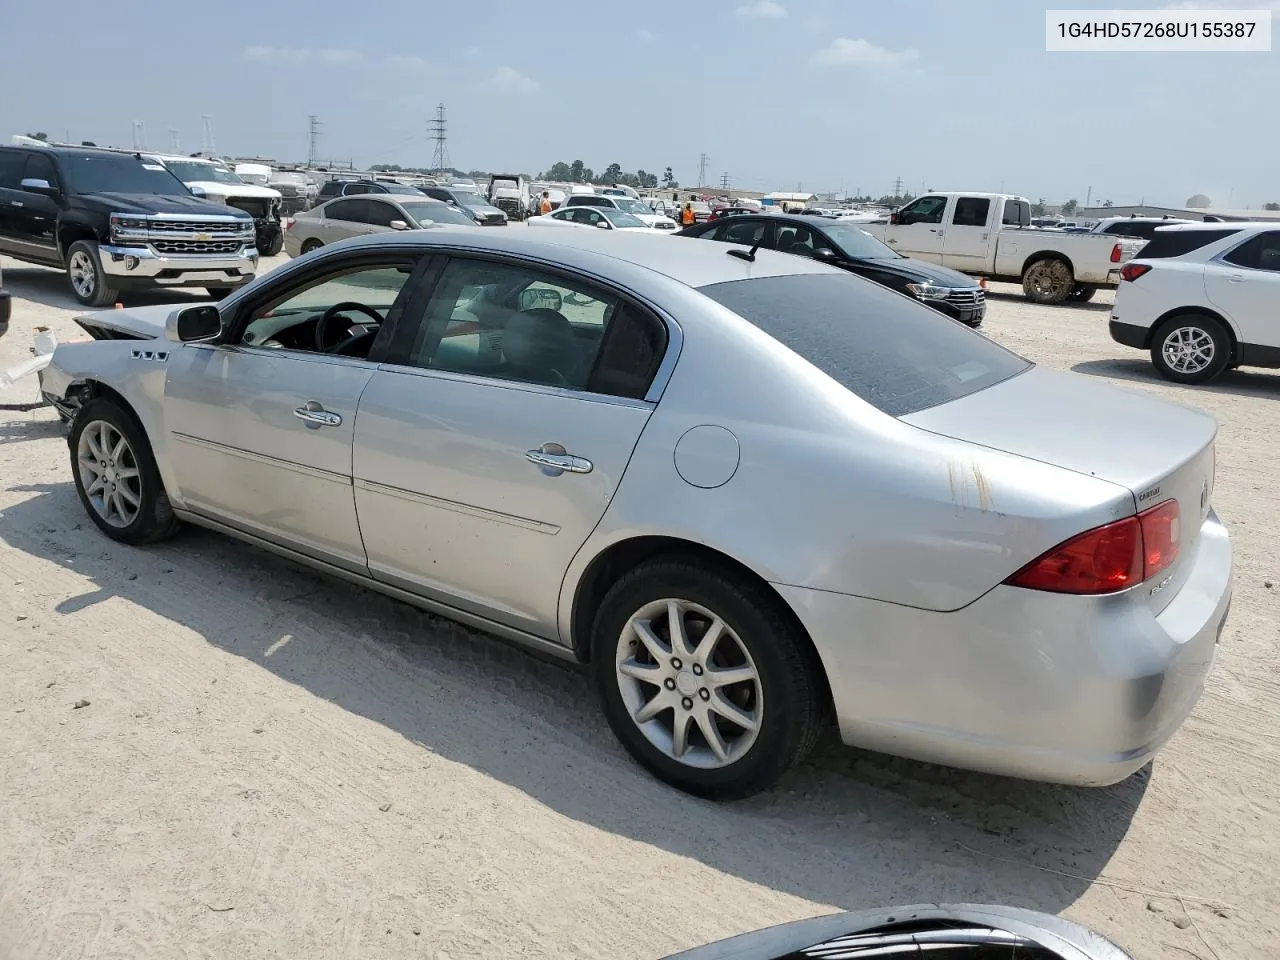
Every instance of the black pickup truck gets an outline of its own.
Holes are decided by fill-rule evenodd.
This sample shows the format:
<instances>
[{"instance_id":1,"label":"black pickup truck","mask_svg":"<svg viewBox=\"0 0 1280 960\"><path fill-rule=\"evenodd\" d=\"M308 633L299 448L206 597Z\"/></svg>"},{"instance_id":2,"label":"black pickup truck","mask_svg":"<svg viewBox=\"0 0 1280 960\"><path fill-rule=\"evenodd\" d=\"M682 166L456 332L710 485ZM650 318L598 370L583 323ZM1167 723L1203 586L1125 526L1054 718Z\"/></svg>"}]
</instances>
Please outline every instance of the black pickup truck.
<instances>
[{"instance_id":1,"label":"black pickup truck","mask_svg":"<svg viewBox=\"0 0 1280 960\"><path fill-rule=\"evenodd\" d=\"M202 286L217 299L254 278L258 260L254 222L247 213L198 199L168 169L138 154L61 146L0 146L0 253L32 263L66 269L75 299L88 307L110 306L121 291Z\"/></svg>"}]
</instances>

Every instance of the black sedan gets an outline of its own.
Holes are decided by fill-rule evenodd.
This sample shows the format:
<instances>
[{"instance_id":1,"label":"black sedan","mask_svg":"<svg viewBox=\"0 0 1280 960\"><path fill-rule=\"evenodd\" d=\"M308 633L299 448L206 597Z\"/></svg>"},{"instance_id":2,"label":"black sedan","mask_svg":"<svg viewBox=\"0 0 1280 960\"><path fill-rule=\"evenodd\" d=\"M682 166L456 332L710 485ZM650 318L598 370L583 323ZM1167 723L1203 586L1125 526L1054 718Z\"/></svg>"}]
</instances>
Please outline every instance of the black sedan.
<instances>
[{"instance_id":1,"label":"black sedan","mask_svg":"<svg viewBox=\"0 0 1280 960\"><path fill-rule=\"evenodd\" d=\"M980 327L985 313L985 290L971 277L951 269L902 256L855 225L798 215L754 214L733 217L687 227L674 235L769 249L821 259L914 298L971 327Z\"/></svg>"}]
</instances>

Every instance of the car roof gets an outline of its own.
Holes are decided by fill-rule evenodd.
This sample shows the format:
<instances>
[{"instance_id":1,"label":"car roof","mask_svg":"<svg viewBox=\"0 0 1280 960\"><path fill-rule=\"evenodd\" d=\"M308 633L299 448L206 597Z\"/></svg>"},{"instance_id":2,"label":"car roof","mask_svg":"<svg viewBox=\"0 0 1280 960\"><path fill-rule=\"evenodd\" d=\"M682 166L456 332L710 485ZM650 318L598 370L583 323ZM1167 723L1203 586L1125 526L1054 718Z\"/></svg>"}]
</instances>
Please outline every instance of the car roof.
<instances>
[{"instance_id":1,"label":"car roof","mask_svg":"<svg viewBox=\"0 0 1280 960\"><path fill-rule=\"evenodd\" d=\"M606 276L637 269L667 277L692 288L752 278L817 274L848 276L844 270L807 258L763 250L757 251L754 263L727 254L738 245L715 243L692 243L659 231L548 230L556 236L544 237L544 231L522 230L475 230L464 227L446 227L429 232L380 233L340 241L342 249L385 246L427 247L447 245L479 252L502 253L546 259ZM327 249L335 251L340 244L333 244Z\"/></svg>"},{"instance_id":2,"label":"car roof","mask_svg":"<svg viewBox=\"0 0 1280 960\"><path fill-rule=\"evenodd\" d=\"M105 157L115 157L126 156L134 158L151 156L144 151L123 151L92 147L80 147L46 144L37 146L31 144L9 145L0 145L8 149L16 149L40 151L56 154L62 154L80 156L89 155Z\"/></svg>"},{"instance_id":3,"label":"car roof","mask_svg":"<svg viewBox=\"0 0 1280 960\"><path fill-rule=\"evenodd\" d=\"M1212 231L1217 230L1238 232L1242 230L1280 230L1280 221L1216 221L1210 222L1192 221L1190 222L1176 222L1160 228L1160 232L1182 232L1204 230Z\"/></svg>"}]
</instances>

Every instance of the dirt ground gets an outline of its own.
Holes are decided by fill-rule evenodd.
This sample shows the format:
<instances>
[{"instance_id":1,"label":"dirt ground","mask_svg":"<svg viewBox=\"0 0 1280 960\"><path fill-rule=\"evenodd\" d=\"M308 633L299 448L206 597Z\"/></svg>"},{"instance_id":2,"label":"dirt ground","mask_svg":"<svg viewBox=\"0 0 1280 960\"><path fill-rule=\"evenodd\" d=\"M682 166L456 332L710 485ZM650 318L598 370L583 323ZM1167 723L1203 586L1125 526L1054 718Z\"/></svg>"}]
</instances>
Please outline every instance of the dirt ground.
<instances>
[{"instance_id":1,"label":"dirt ground","mask_svg":"<svg viewBox=\"0 0 1280 960\"><path fill-rule=\"evenodd\" d=\"M1108 340L1108 293L1087 307L1040 308L1002 287L990 306L986 333L1036 361L1204 408L1220 420L1216 504L1236 542L1236 596L1217 665L1195 714L1150 769L1111 789L1069 789L960 772L848 750L833 742L775 791L739 805L712 805L669 791L632 765L606 729L584 676L397 603L319 576L217 535L196 531L147 550L113 545L85 517L72 489L62 428L50 408L32 408L34 380L0 395L0 958L598 958L643 960L758 927L835 910L931 900L1003 902L1064 914L1113 938L1143 960L1256 958L1280 956L1280 619L1279 514L1274 443L1280 432L1280 373L1233 372L1208 389L1180 389L1155 381L1147 359ZM0 343L0 370L28 356L32 326L49 325L64 339L77 332L63 276L5 261L3 278L16 297L12 330Z\"/></svg>"}]
</instances>

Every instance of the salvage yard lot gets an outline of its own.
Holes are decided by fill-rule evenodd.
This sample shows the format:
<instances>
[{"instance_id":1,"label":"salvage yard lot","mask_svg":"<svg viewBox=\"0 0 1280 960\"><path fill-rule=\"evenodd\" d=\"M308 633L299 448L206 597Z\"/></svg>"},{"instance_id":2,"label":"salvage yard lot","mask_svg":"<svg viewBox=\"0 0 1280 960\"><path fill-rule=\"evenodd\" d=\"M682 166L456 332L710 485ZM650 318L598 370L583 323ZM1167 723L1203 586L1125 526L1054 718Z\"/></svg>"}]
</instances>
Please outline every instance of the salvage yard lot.
<instances>
[{"instance_id":1,"label":"salvage yard lot","mask_svg":"<svg viewBox=\"0 0 1280 960\"><path fill-rule=\"evenodd\" d=\"M1037 307L997 285L984 332L1033 360L1203 408L1220 421L1215 504L1236 542L1235 600L1204 699L1152 768L1112 788L1089 790L1025 783L859 753L831 742L777 790L741 804L711 805L667 789L629 762L603 723L584 675L208 532L192 531L156 547L135 550L106 540L85 517L71 485L62 425L26 380L0 397L0 957L551 957L649 958L760 926L834 910L937 899L1000 902L1063 913L1115 939L1141 959L1274 957L1280 937L1280 547L1275 438L1280 435L1280 374L1236 370L1207 388L1177 388L1156 380L1147 358L1108 339L1109 292L1085 307ZM0 370L28 357L31 327L48 324L61 339L79 334L63 275L3 261L5 283L15 296L13 327L0 344Z\"/></svg>"}]
</instances>

